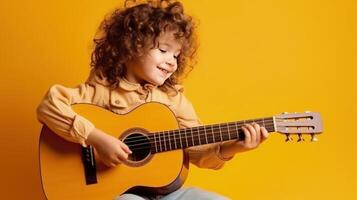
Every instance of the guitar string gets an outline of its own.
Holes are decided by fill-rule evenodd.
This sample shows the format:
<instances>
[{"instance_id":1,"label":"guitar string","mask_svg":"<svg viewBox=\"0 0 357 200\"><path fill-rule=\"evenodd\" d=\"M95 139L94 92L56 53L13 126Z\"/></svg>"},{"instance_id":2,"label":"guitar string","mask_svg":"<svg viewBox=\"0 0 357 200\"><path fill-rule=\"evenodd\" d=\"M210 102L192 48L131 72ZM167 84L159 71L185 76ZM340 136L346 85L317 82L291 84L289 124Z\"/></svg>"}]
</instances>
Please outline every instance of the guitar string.
<instances>
[{"instance_id":1,"label":"guitar string","mask_svg":"<svg viewBox=\"0 0 357 200\"><path fill-rule=\"evenodd\" d=\"M137 150L146 149L146 150L150 149L150 152L153 153L157 153L170 151L175 150L185 149L189 147L191 147L186 141L186 143L182 143L186 145L179 145L180 147L171 148L170 146L169 150L168 148L163 149L162 147L161 149L157 151L155 149L155 152L152 152L152 150L154 146L151 146L151 142L146 144L150 144L149 149L148 147L132 148L129 149L133 150ZM196 144L193 142L192 141L193 146L206 145L204 144ZM238 138L232 138L229 140L236 140L240 138ZM221 142L223 141L219 141L215 142L208 142L211 143L216 143ZM160 142L161 147L162 146ZM213 136L212 139L214 138ZM196 139L195 141L197 141ZM166 140L165 142L167 142ZM134 146L133 144L132 146ZM174 145L170 145L172 146ZM157 149L159 149L158 147Z\"/></svg>"},{"instance_id":2,"label":"guitar string","mask_svg":"<svg viewBox=\"0 0 357 200\"><path fill-rule=\"evenodd\" d=\"M198 126L190 128L186 128L171 130L155 132L152 134L156 133L173 132L177 132L177 131L181 132L185 132L186 130L193 129L207 129L207 127L219 128L223 128L227 127L230 128L232 126L240 126L248 123L236 123L235 125L235 122L229 122L226 124L216 124L208 125ZM268 125L273 125L274 123L275 122L271 120L269 121L265 121L265 122L260 124L262 127L263 123L265 126ZM129 138L132 139L141 138L144 136L140 135L142 136L136 136Z\"/></svg>"},{"instance_id":3,"label":"guitar string","mask_svg":"<svg viewBox=\"0 0 357 200\"><path fill-rule=\"evenodd\" d=\"M220 127L215 127L206 131L203 129L195 129L186 131L181 129L180 130L180 131L174 131L168 132L170 131L157 132L150 134L152 135L145 136L143 135L139 136L135 136L135 139L131 138L129 138L126 140L124 140L127 145L134 143L134 144L141 141L145 141L149 140L147 138L151 139L152 140L166 140L170 139L170 141L175 139L176 137L176 140L181 136L189 134L192 137L197 137L197 138L202 136L216 134L223 134L227 135L227 133L231 135L233 135L228 132L228 129L231 129L230 132L235 131L237 131L236 127L232 128L227 128L223 127L219 128ZM264 127L268 129L275 127L274 126L269 126L271 125ZM239 128L237 130L241 130L243 129ZM154 133L156 137L154 139ZM207 134L207 131L211 131L209 132Z\"/></svg>"},{"instance_id":4,"label":"guitar string","mask_svg":"<svg viewBox=\"0 0 357 200\"><path fill-rule=\"evenodd\" d=\"M207 135L207 140L211 141L212 138L213 140L218 137L216 137L212 134L206 135L208 134L200 134L200 133L197 135L192 135L190 136L194 139L189 141L192 141L192 144L195 144L195 140L198 144L201 138L199 138L204 135L205 135L205 139ZM152 142L151 142L147 140L139 140L142 141L146 141L141 143L140 143L129 144L125 143L129 146L129 148L135 150L134 149L135 146L140 146L148 144L151 146ZM174 142L176 142L177 139L171 138L167 139L163 138L164 139L160 139L160 142L157 144L160 144L160 146L166 146L166 142L169 142L170 144ZM224 138L229 138L231 137L227 137L227 133L230 135L236 136L236 134L231 134L227 132L225 132L223 133L225 137ZM238 128L238 134L240 130L244 130L240 128L239 130ZM187 144L189 142L183 142ZM222 134L222 138L223 140L223 135ZM182 143L182 140L178 140L181 141ZM237 132L237 130L234 131ZM161 144L164 143L164 145ZM134 147L132 148L130 148L130 147ZM271 128L273 127L268 127ZM195 139L196 137L197 139ZM236 137L235 139L237 139ZM139 141L138 139L137 141ZM171 146L173 146L172 144Z\"/></svg>"},{"instance_id":5,"label":"guitar string","mask_svg":"<svg viewBox=\"0 0 357 200\"><path fill-rule=\"evenodd\" d=\"M203 136L205 135L207 131L211 131L215 132L218 131L222 132L222 129L228 131L228 129L237 130L235 125L229 124L231 125L229 125L225 127L218 127L212 126L211 128L207 128L207 126L202 126L189 128L173 130L156 132L152 133L151 134L147 136L143 135L131 137L126 140L124 140L126 145L133 143L135 143L139 141L147 141L147 137L151 138L149 139L154 139L154 133L158 138L159 136L158 140L161 140L161 137L164 137L163 140L166 140L165 137L178 137L189 132L190 135L191 131L193 134L197 132L200 134L194 136ZM274 123L265 123L265 128L274 128ZM240 130L242 129L237 126L239 131ZM172 134L167 134L168 133L174 133ZM201 131L205 133L200 133ZM211 134L215 134L213 133L208 133Z\"/></svg>"},{"instance_id":6,"label":"guitar string","mask_svg":"<svg viewBox=\"0 0 357 200\"><path fill-rule=\"evenodd\" d=\"M182 139L184 139L187 137L192 137L199 138L199 140L205 140L206 135L209 136L211 135L218 137L222 134L223 137L231 137L229 136L234 135L237 130L234 126L234 128L226 128L222 127L221 129L217 127L208 130L209 132L206 131L202 129L190 130L186 132L184 131L178 131L170 132L170 133L166 131L164 132L157 132L147 136L141 135L143 136L137 136L136 139L126 140L124 140L126 145L138 144L138 142L151 140L152 141L160 142L167 141L172 141L179 140L182 136L186 137ZM274 126L269 125L265 127L269 130L272 129L272 130L267 132L274 132ZM238 132L239 131L244 129L238 128ZM155 138L154 136L155 133Z\"/></svg>"},{"instance_id":7,"label":"guitar string","mask_svg":"<svg viewBox=\"0 0 357 200\"><path fill-rule=\"evenodd\" d=\"M147 149L151 149L156 146L151 146L152 143L150 142L145 142L147 143L143 143L136 145L137 144L132 145L128 145L129 147L130 149L134 151L136 150ZM184 142L182 146L181 145L181 143L179 143L181 147L181 148L160 148L160 150L154 152L156 152L156 153L160 152L164 152L172 150L183 149L190 147L192 147L188 144L190 143ZM198 143L192 142L193 145L191 146L195 146L204 145L204 144L198 144L199 142L200 141L193 139ZM134 147L135 146L142 146L144 144L150 144L150 146L144 147ZM216 137L212 137L208 136L207 140L210 141L212 138L212 141L214 141L214 138ZM214 143L223 142L221 141L216 141L214 142L205 143L205 144ZM236 140L240 138L238 138L231 138L231 140ZM173 141L171 140L166 140L165 143L169 141ZM160 146L165 146L161 144L160 142ZM130 148L131 147L133 147L134 148ZM228 140L223 140L226 141ZM170 145L173 146L175 145ZM159 149L158 147L157 149ZM186 147L183 147L184 146Z\"/></svg>"}]
</instances>

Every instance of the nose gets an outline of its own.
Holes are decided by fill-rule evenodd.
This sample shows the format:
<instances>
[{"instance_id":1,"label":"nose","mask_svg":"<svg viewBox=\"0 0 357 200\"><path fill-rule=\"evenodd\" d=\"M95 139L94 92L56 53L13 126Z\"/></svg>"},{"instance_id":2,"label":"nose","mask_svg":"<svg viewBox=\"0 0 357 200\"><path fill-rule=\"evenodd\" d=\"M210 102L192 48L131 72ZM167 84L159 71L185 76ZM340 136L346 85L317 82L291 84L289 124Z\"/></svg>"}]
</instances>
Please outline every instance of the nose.
<instances>
[{"instance_id":1,"label":"nose","mask_svg":"<svg viewBox=\"0 0 357 200\"><path fill-rule=\"evenodd\" d=\"M167 58L166 63L166 64L171 65L169 66L173 67L177 64L177 60L176 59L174 56L175 55L171 55Z\"/></svg>"}]
</instances>

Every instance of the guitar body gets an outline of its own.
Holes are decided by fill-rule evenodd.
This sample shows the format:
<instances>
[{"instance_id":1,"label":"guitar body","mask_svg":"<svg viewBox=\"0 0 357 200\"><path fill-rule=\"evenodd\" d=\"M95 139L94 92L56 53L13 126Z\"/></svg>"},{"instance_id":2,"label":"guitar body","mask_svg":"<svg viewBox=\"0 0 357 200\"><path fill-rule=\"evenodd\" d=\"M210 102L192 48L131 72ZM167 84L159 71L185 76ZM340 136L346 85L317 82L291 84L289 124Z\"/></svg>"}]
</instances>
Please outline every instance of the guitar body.
<instances>
[{"instance_id":1,"label":"guitar body","mask_svg":"<svg viewBox=\"0 0 357 200\"><path fill-rule=\"evenodd\" d=\"M152 154L145 156L140 160L136 160L126 164L120 164L114 168L106 167L98 162L96 164L96 174L97 182L92 184L87 184L86 181L84 166L82 159L82 149L81 145L67 141L59 137L48 128L44 126L41 133L39 151L40 155L40 169L43 189L48 200L54 200L58 199L63 200L79 199L94 200L112 199L117 196L129 190L138 193L147 194L151 193L162 194L168 193L180 188L186 177L188 170L188 159L183 150L178 150ZM73 106L74 111L89 120L97 127L107 133L122 140L129 135L134 134L138 131L147 135L164 130L178 129L178 123L172 111L167 107L159 103L147 103L124 115L119 115L102 108L87 104L80 104Z\"/></svg>"}]
</instances>

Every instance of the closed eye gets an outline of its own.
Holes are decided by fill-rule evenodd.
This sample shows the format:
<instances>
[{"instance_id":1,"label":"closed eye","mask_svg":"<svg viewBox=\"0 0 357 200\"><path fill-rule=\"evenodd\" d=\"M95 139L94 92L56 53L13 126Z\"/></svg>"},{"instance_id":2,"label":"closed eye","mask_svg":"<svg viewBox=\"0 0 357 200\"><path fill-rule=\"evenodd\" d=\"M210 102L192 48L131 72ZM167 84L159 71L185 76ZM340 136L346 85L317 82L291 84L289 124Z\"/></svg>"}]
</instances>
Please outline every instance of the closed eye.
<instances>
[{"instance_id":1,"label":"closed eye","mask_svg":"<svg viewBox=\"0 0 357 200\"><path fill-rule=\"evenodd\" d=\"M159 51L163 53L166 53L167 51L163 49L160 49L159 47Z\"/></svg>"},{"instance_id":2,"label":"closed eye","mask_svg":"<svg viewBox=\"0 0 357 200\"><path fill-rule=\"evenodd\" d=\"M158 48L161 53L166 53L168 51L160 48L159 48ZM175 56L172 56L176 59L178 59L179 55Z\"/></svg>"}]
</instances>

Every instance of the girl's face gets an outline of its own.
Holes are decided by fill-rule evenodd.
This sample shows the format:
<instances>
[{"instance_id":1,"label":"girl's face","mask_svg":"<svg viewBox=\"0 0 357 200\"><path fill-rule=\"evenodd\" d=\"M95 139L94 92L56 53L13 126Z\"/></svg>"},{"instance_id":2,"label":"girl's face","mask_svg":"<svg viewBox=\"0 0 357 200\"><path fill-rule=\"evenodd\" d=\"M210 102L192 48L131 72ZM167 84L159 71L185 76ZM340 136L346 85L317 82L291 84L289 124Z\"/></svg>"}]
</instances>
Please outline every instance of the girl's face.
<instances>
[{"instance_id":1,"label":"girl's face","mask_svg":"<svg viewBox=\"0 0 357 200\"><path fill-rule=\"evenodd\" d=\"M158 45L153 48L148 50L145 54L130 61L126 63L127 70L126 76L125 76L128 81L141 84L150 83L158 86L163 84L177 69L177 58L180 53L181 46L175 38L174 36L174 32L168 31L161 34L157 39Z\"/></svg>"}]
</instances>

